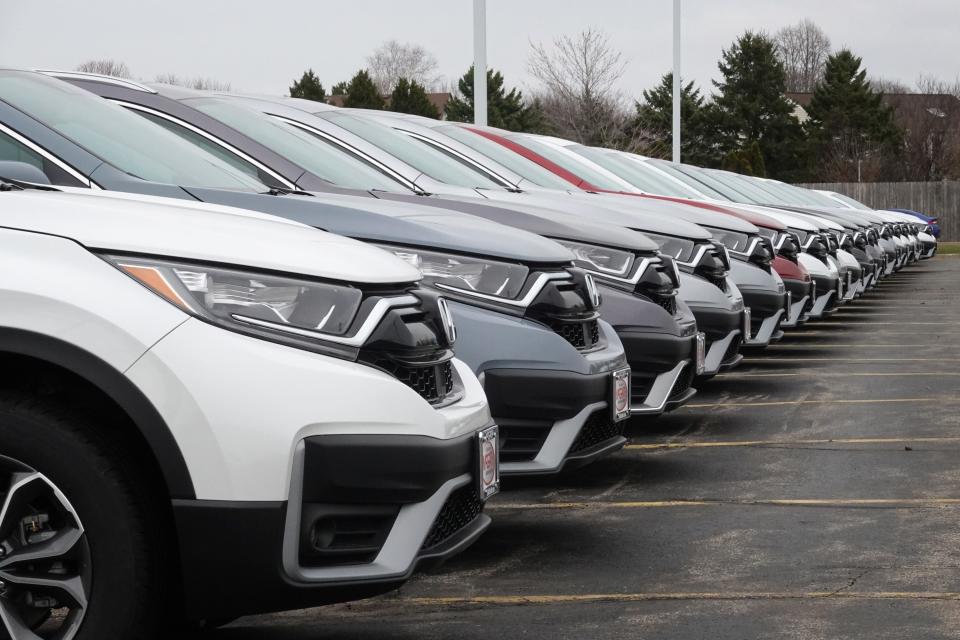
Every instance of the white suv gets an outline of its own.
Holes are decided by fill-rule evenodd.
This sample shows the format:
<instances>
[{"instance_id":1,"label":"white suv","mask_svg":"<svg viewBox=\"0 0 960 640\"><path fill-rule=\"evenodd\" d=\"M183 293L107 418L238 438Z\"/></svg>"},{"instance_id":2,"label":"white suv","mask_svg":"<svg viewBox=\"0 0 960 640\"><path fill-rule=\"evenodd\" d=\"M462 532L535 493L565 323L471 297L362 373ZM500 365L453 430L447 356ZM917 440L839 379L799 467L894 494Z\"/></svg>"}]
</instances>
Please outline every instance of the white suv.
<instances>
[{"instance_id":1,"label":"white suv","mask_svg":"<svg viewBox=\"0 0 960 640\"><path fill-rule=\"evenodd\" d=\"M450 350L455 333L443 300L415 285L420 273L397 258L365 244L240 210L139 196L63 193L0 180L0 493L0 621L14 640L54 637L61 639L144 638L171 619L222 621L244 614L356 599L389 590L404 582L420 562L448 557L470 545L490 523L482 503L499 488L496 434L480 384Z\"/></svg>"}]
</instances>

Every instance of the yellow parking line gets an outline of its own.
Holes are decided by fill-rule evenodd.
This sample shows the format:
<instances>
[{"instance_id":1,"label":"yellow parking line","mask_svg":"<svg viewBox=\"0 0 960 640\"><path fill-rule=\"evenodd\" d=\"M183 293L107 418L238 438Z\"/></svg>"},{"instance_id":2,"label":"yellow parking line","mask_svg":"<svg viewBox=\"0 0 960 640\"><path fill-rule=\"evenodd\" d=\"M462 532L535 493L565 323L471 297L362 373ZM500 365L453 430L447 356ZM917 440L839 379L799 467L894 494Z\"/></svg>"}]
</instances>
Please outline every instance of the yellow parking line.
<instances>
[{"instance_id":1,"label":"yellow parking line","mask_svg":"<svg viewBox=\"0 0 960 640\"><path fill-rule=\"evenodd\" d=\"M746 358L741 362L745 364L764 362L943 362L945 358L864 358L842 357L831 358L825 357L813 357L809 358L801 357L759 357L755 358ZM909 375L909 373L903 375Z\"/></svg>"},{"instance_id":2,"label":"yellow parking line","mask_svg":"<svg viewBox=\"0 0 960 640\"><path fill-rule=\"evenodd\" d=\"M400 598L397 603L425 606L487 605L508 606L595 603L618 603L661 601L702 600L729 601L738 600L805 600L828 599L863 600L960 600L960 592L936 592L932 591L910 592L884 591L873 592L851 591L769 592L743 592L724 591L720 592L661 592L631 593L586 594L489 595ZM362 603L351 608L360 608L367 606Z\"/></svg>"},{"instance_id":3,"label":"yellow parking line","mask_svg":"<svg viewBox=\"0 0 960 640\"><path fill-rule=\"evenodd\" d=\"M818 348L826 349L835 348L916 348L935 347L940 348L953 345L939 344L887 344L871 343L849 344L810 344L772 343L767 347L767 351L776 349L791 348L807 349Z\"/></svg>"},{"instance_id":4,"label":"yellow parking line","mask_svg":"<svg viewBox=\"0 0 960 640\"><path fill-rule=\"evenodd\" d=\"M681 407L687 409L723 407L752 407L819 404L864 404L932 402L941 401L942 398L892 398L858 399L818 400L769 401L753 402L745 402L688 404Z\"/></svg>"},{"instance_id":5,"label":"yellow parking line","mask_svg":"<svg viewBox=\"0 0 960 640\"><path fill-rule=\"evenodd\" d=\"M815 369L807 371L801 371L766 373L724 373L716 376L717 380L745 378L788 377L904 377L904 372L869 372L843 373L827 372ZM909 377L926 376L960 376L960 372L909 372Z\"/></svg>"},{"instance_id":6,"label":"yellow parking line","mask_svg":"<svg viewBox=\"0 0 960 640\"><path fill-rule=\"evenodd\" d=\"M849 321L844 321L844 325L894 325L898 326L903 325L920 325L929 326L933 325L938 326L952 326L957 323L951 322L889 322Z\"/></svg>"},{"instance_id":7,"label":"yellow parking line","mask_svg":"<svg viewBox=\"0 0 960 640\"><path fill-rule=\"evenodd\" d=\"M795 507L878 507L907 509L953 506L960 506L960 498L919 498L915 499L756 499L698 500L628 501L595 501L524 503L492 503L487 508L499 511L550 510L622 509L650 509L699 506L772 506Z\"/></svg>"},{"instance_id":8,"label":"yellow parking line","mask_svg":"<svg viewBox=\"0 0 960 640\"><path fill-rule=\"evenodd\" d=\"M629 444L623 448L627 450L653 450L699 448L749 447L766 446L814 445L827 444L900 444L960 442L960 437L944 436L946 437L922 437L908 438L902 437L844 438L818 439L729 441L703 442L680 442L637 444Z\"/></svg>"}]
</instances>

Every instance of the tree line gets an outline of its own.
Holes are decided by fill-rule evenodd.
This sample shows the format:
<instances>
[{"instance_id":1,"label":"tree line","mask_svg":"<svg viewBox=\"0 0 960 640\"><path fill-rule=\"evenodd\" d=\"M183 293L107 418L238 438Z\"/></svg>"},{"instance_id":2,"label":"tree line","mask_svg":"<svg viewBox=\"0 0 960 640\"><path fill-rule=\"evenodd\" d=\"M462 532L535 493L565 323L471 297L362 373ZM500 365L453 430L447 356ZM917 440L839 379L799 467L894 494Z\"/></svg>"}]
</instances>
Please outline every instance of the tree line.
<instances>
[{"instance_id":1,"label":"tree line","mask_svg":"<svg viewBox=\"0 0 960 640\"><path fill-rule=\"evenodd\" d=\"M681 84L682 157L685 162L796 182L893 181L931 181L960 177L960 78L952 83L921 76L915 90L895 81L868 76L861 58L847 48L833 51L829 37L813 21L805 20L771 34L747 30L721 52L717 75L708 94L691 82ZM493 126L512 130L556 135L588 145L612 147L668 159L672 145L672 75L668 73L634 100L617 88L629 65L603 31L589 28L576 35L559 37L548 43L531 43L527 69L538 85L526 94L508 83L499 70L487 69L488 123ZM465 122L474 120L473 66L451 84L445 84L435 57L421 46L390 40L376 49L353 76L330 86L329 92L311 67L289 86L289 96L325 102L335 95L347 107L382 109ZM157 80L201 88L229 89L230 85L205 78L179 78L168 73ZM125 65L111 61L90 61L86 69L130 77ZM890 100L884 94L938 94L941 99L934 105L918 100ZM441 115L429 92L451 93ZM802 107L787 94L808 94L810 100Z\"/></svg>"}]
</instances>

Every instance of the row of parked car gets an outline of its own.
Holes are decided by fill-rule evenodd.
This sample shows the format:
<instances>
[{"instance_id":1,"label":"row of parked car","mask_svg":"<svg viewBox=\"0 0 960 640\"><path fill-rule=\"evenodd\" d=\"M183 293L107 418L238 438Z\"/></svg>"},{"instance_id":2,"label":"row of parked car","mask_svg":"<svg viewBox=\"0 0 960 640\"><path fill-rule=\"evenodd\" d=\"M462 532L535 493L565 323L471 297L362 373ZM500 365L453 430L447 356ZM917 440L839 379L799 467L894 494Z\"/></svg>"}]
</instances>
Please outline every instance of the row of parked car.
<instances>
[{"instance_id":1,"label":"row of parked car","mask_svg":"<svg viewBox=\"0 0 960 640\"><path fill-rule=\"evenodd\" d=\"M538 136L392 113L344 109L306 100L201 92L82 73L0 70L0 352L3 358L0 445L5 500L0 518L0 618L11 638L141 638L172 620L215 625L240 615L351 600L393 590L420 567L458 554L491 524L483 504L499 491L501 476L550 475L598 460L623 447L626 420L643 421L686 404L702 383L796 327L868 292L904 266L937 253L927 222L903 213L874 210L843 196Z\"/></svg>"}]
</instances>

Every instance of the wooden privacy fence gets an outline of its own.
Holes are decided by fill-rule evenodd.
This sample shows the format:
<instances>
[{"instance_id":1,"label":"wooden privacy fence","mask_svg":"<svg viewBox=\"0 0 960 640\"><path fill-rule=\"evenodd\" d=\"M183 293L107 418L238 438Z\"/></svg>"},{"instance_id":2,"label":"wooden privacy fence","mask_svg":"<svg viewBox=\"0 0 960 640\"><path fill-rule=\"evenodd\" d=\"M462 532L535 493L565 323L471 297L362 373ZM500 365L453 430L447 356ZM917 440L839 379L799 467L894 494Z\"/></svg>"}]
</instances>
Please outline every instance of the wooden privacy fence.
<instances>
[{"instance_id":1,"label":"wooden privacy fence","mask_svg":"<svg viewBox=\"0 0 960 640\"><path fill-rule=\"evenodd\" d=\"M940 240L945 241L960 241L960 181L943 181L939 182L896 182L874 183L835 183L799 185L809 188L831 190L847 195L876 209L900 208L913 210L932 216L938 217L942 232Z\"/></svg>"}]
</instances>

